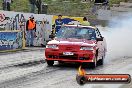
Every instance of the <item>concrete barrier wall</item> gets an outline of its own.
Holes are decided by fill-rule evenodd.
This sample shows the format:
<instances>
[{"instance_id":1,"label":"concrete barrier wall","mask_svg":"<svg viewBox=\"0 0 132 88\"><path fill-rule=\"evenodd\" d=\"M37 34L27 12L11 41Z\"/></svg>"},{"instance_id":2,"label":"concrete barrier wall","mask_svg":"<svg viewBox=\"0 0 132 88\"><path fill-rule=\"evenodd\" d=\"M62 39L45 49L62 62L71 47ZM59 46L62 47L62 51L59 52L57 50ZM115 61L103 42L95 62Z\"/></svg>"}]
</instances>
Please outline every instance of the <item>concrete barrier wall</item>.
<instances>
[{"instance_id":1,"label":"concrete barrier wall","mask_svg":"<svg viewBox=\"0 0 132 88\"><path fill-rule=\"evenodd\" d=\"M33 15L34 15L35 20L37 25L35 26L37 27L36 36L34 39L34 45L37 46L41 46L41 44L45 45L46 43L46 41L44 41L49 39L49 37L48 37L51 32L52 26L52 15L39 14L25 13L18 12L6 11L0 11L0 28L4 28L6 30L20 30L24 32L25 32L25 33L27 37L26 26L26 22L32 14Z\"/></svg>"},{"instance_id":2,"label":"concrete barrier wall","mask_svg":"<svg viewBox=\"0 0 132 88\"><path fill-rule=\"evenodd\" d=\"M1 11L0 9L0 28L2 28L6 30L20 30L24 32L25 36L25 38L27 38L27 34L28 35L26 31L26 23L30 16L33 15L35 19L36 23L36 29L37 27L36 33L36 37L34 37L34 46L37 46L46 45L46 41L50 40L49 35L51 34L52 26L54 23L55 19L59 18L58 17L58 16L51 15L41 14L24 13L19 12L7 11ZM64 23L67 24L80 24L82 21L82 17L75 17L63 16Z\"/></svg>"}]
</instances>

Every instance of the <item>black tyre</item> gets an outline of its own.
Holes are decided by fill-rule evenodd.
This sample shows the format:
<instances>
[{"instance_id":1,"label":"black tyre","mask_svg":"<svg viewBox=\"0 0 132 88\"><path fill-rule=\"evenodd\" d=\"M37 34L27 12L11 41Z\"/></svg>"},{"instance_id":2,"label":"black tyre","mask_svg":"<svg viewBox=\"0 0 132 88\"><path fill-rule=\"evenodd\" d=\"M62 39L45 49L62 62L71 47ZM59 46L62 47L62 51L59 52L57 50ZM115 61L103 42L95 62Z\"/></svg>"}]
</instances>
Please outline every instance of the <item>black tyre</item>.
<instances>
[{"instance_id":1,"label":"black tyre","mask_svg":"<svg viewBox=\"0 0 132 88\"><path fill-rule=\"evenodd\" d=\"M93 60L95 61L90 63L90 67L94 69L95 68L97 67L97 57Z\"/></svg>"},{"instance_id":2,"label":"black tyre","mask_svg":"<svg viewBox=\"0 0 132 88\"><path fill-rule=\"evenodd\" d=\"M101 58L98 62L99 65L103 65L104 63L104 58L102 56L102 60Z\"/></svg>"},{"instance_id":3,"label":"black tyre","mask_svg":"<svg viewBox=\"0 0 132 88\"><path fill-rule=\"evenodd\" d=\"M62 61L58 61L59 64L64 64L64 62Z\"/></svg>"},{"instance_id":4,"label":"black tyre","mask_svg":"<svg viewBox=\"0 0 132 88\"><path fill-rule=\"evenodd\" d=\"M49 66L53 66L54 62L55 61L51 61L47 60L48 67Z\"/></svg>"}]
</instances>

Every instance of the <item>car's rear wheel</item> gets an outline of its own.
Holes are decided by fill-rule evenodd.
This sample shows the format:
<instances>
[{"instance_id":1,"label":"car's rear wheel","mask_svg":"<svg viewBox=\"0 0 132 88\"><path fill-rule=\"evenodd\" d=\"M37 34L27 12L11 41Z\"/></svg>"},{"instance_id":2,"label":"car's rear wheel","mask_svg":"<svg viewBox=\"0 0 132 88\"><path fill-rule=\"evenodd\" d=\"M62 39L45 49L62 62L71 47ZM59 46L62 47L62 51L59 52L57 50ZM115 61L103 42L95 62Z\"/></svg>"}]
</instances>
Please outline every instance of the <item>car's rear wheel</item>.
<instances>
[{"instance_id":1,"label":"car's rear wheel","mask_svg":"<svg viewBox=\"0 0 132 88\"><path fill-rule=\"evenodd\" d=\"M99 65L103 65L104 63L104 58L102 56L102 60L101 58L98 62Z\"/></svg>"},{"instance_id":2,"label":"car's rear wheel","mask_svg":"<svg viewBox=\"0 0 132 88\"><path fill-rule=\"evenodd\" d=\"M53 66L54 62L54 61L47 60L48 67L49 66Z\"/></svg>"}]
</instances>

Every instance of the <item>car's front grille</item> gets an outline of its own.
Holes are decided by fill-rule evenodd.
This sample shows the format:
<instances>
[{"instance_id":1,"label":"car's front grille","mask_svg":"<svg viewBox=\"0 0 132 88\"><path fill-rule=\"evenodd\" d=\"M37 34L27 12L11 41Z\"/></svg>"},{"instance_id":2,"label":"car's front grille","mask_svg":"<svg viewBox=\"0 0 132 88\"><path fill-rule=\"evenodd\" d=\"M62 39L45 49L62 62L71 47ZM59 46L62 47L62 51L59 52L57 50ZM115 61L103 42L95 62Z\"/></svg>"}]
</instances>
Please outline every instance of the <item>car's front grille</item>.
<instances>
[{"instance_id":1,"label":"car's front grille","mask_svg":"<svg viewBox=\"0 0 132 88\"><path fill-rule=\"evenodd\" d=\"M76 51L80 50L80 46L78 45L59 45L59 49L65 51Z\"/></svg>"},{"instance_id":2,"label":"car's front grille","mask_svg":"<svg viewBox=\"0 0 132 88\"><path fill-rule=\"evenodd\" d=\"M74 54L76 55L65 55L59 54L59 59L64 59L73 60L77 60L78 59L78 55Z\"/></svg>"},{"instance_id":3,"label":"car's front grille","mask_svg":"<svg viewBox=\"0 0 132 88\"><path fill-rule=\"evenodd\" d=\"M74 50L74 48L72 47L66 47L65 50Z\"/></svg>"},{"instance_id":4,"label":"car's front grille","mask_svg":"<svg viewBox=\"0 0 132 88\"><path fill-rule=\"evenodd\" d=\"M49 55L48 58L58 59L58 56L53 55Z\"/></svg>"}]
</instances>

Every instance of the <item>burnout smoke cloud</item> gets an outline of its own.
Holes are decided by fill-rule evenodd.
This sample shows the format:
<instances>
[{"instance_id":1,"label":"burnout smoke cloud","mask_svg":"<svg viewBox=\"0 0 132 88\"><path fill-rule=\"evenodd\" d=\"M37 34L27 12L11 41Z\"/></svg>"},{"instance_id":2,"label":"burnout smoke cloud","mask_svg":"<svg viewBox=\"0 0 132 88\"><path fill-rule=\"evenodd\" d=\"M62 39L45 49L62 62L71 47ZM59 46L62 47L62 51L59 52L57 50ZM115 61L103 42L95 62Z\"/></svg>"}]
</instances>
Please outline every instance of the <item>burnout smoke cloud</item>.
<instances>
[{"instance_id":1,"label":"burnout smoke cloud","mask_svg":"<svg viewBox=\"0 0 132 88\"><path fill-rule=\"evenodd\" d=\"M132 57L132 14L126 14L128 15L124 15L114 18L110 21L109 22L109 26L105 29L108 31L103 31L102 33L106 39L107 41L107 50L108 48L107 57L105 58L113 59L123 57Z\"/></svg>"}]
</instances>

